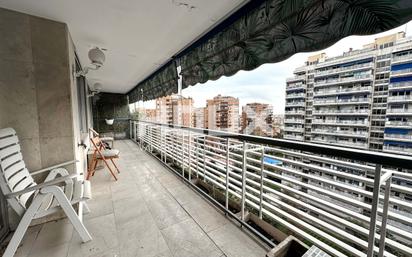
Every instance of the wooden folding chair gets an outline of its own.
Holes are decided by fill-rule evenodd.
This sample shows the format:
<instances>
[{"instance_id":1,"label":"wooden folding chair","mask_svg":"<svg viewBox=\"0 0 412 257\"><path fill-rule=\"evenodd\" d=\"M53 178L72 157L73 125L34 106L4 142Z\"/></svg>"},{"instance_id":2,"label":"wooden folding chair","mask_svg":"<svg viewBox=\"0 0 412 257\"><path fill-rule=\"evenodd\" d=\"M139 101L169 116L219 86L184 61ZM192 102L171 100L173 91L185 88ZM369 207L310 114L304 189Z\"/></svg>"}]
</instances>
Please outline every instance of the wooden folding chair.
<instances>
[{"instance_id":1,"label":"wooden folding chair","mask_svg":"<svg viewBox=\"0 0 412 257\"><path fill-rule=\"evenodd\" d=\"M95 172L97 166L99 161L103 161L103 162L109 170L111 174L117 182L117 178L114 171L110 165L108 161L110 160L118 174L120 172L113 159L118 158L119 158L119 150L115 149L107 149L102 141L94 130L91 130L91 137L90 139L93 146L94 147L92 157L89 168L87 176L87 180L89 180L91 176L94 176Z\"/></svg>"},{"instance_id":2,"label":"wooden folding chair","mask_svg":"<svg viewBox=\"0 0 412 257\"><path fill-rule=\"evenodd\" d=\"M101 141L110 145L109 142L111 142L111 146L109 147L114 148L114 138L112 137L101 137L99 133L93 129L91 128L90 127L89 132L90 138L97 137L99 137Z\"/></svg>"}]
</instances>

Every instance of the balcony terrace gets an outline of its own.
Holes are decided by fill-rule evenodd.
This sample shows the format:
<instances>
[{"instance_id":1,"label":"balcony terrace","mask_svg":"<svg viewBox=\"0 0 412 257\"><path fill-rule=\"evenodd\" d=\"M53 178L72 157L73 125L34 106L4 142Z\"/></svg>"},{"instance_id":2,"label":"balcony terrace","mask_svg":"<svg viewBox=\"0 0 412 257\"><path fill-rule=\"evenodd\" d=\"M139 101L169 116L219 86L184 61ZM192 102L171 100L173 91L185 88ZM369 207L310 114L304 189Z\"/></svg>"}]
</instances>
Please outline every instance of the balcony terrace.
<instances>
[{"instance_id":1,"label":"balcony terrace","mask_svg":"<svg viewBox=\"0 0 412 257\"><path fill-rule=\"evenodd\" d=\"M327 120L319 119L313 119L312 122L312 124L320 125L337 126L341 126L360 127L368 127L369 125L369 123L362 120L343 120L325 119Z\"/></svg>"},{"instance_id":2,"label":"balcony terrace","mask_svg":"<svg viewBox=\"0 0 412 257\"><path fill-rule=\"evenodd\" d=\"M391 71L391 77L398 77L412 75L412 70L410 67L409 69L405 69L393 71Z\"/></svg>"},{"instance_id":3,"label":"balcony terrace","mask_svg":"<svg viewBox=\"0 0 412 257\"><path fill-rule=\"evenodd\" d=\"M325 70L316 70L314 76L315 77L320 77L324 76L335 75L340 73L344 73L353 71L362 70L367 70L372 68L373 67L373 63L371 62L368 63L360 64L333 69Z\"/></svg>"},{"instance_id":4,"label":"balcony terrace","mask_svg":"<svg viewBox=\"0 0 412 257\"><path fill-rule=\"evenodd\" d=\"M386 121L385 125L386 127L399 128L412 128L412 122L410 121L399 121L393 120L391 121Z\"/></svg>"},{"instance_id":5,"label":"balcony terrace","mask_svg":"<svg viewBox=\"0 0 412 257\"><path fill-rule=\"evenodd\" d=\"M370 112L370 110L366 109L344 109L340 110L332 109L323 109L321 110L314 110L313 113L315 115L320 115L339 116L368 116Z\"/></svg>"},{"instance_id":6,"label":"balcony terrace","mask_svg":"<svg viewBox=\"0 0 412 257\"><path fill-rule=\"evenodd\" d=\"M68 220L65 219L32 227L26 235L15 257L54 256L168 256L172 257L191 256L260 256L264 256L268 250L241 230L235 223L214 207L155 159L144 151L139 148L136 143L130 140L115 141L115 147L121 151L121 157L118 164L121 171L118 182L113 182L109 172L105 170L97 170L95 176L91 179L93 191L93 199L88 202L91 212L84 216L84 223L94 238L91 242L82 244L79 237Z\"/></svg>"},{"instance_id":7,"label":"balcony terrace","mask_svg":"<svg viewBox=\"0 0 412 257\"><path fill-rule=\"evenodd\" d=\"M373 80L373 76L369 74L365 74L367 75L361 75L349 77L346 77L334 79L321 80L315 81L314 85L315 89L317 87L321 87L333 85L349 83L356 82L369 81Z\"/></svg>"},{"instance_id":8,"label":"balcony terrace","mask_svg":"<svg viewBox=\"0 0 412 257\"><path fill-rule=\"evenodd\" d=\"M320 106L339 105L343 105L362 104L370 104L371 100L371 98L358 98L342 99L334 98L336 99L330 98L328 99L314 99L313 104L315 106Z\"/></svg>"},{"instance_id":9,"label":"balcony terrace","mask_svg":"<svg viewBox=\"0 0 412 257\"><path fill-rule=\"evenodd\" d=\"M330 89L322 90L318 90L314 91L314 96L319 96L338 95L352 93L370 93L372 89L372 87L368 86L370 87L358 87L344 88Z\"/></svg>"},{"instance_id":10,"label":"balcony terrace","mask_svg":"<svg viewBox=\"0 0 412 257\"><path fill-rule=\"evenodd\" d=\"M398 96L389 96L387 99L388 103L397 103L408 102L412 102L412 95L402 95Z\"/></svg>"},{"instance_id":11,"label":"balcony terrace","mask_svg":"<svg viewBox=\"0 0 412 257\"><path fill-rule=\"evenodd\" d=\"M412 88L412 82L399 82L397 83L390 83L388 87L389 90L407 89L408 89Z\"/></svg>"}]
</instances>

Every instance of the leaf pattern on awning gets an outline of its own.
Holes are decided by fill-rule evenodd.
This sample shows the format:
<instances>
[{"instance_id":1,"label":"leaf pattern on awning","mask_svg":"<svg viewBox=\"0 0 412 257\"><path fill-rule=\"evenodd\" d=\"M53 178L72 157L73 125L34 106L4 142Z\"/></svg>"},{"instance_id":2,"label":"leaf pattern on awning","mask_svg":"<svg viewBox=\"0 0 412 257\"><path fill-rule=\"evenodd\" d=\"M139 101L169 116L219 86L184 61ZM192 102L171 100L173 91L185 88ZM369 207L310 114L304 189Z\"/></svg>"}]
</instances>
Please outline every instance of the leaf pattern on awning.
<instances>
[{"instance_id":1,"label":"leaf pattern on awning","mask_svg":"<svg viewBox=\"0 0 412 257\"><path fill-rule=\"evenodd\" d=\"M141 83L140 83L132 90L128 94L129 99L129 103L133 103L139 101L145 101L155 99L160 97L177 93L178 89L178 76L175 62L171 62L171 63L155 74Z\"/></svg>"},{"instance_id":2,"label":"leaf pattern on awning","mask_svg":"<svg viewBox=\"0 0 412 257\"><path fill-rule=\"evenodd\" d=\"M412 19L412 0L267 0L260 7L250 12L207 41L179 59L182 68L183 88L210 80L215 80L223 76L230 76L241 70L252 70L265 63L273 63L281 61L296 53L320 50L329 46L346 36L374 34L394 28Z\"/></svg>"},{"instance_id":3,"label":"leaf pattern on awning","mask_svg":"<svg viewBox=\"0 0 412 257\"><path fill-rule=\"evenodd\" d=\"M166 65L163 69L136 86L128 95L131 103L140 100L150 100L177 92L178 76L176 69L176 61L182 66L183 88L210 80L216 80L222 76L230 76L241 70L252 70L263 64L279 62L286 59L296 53L321 50L331 45L344 37L352 35L369 35L385 31L401 25L412 19L412 0L266 0L258 7L248 12L233 23L184 55Z\"/></svg>"}]
</instances>

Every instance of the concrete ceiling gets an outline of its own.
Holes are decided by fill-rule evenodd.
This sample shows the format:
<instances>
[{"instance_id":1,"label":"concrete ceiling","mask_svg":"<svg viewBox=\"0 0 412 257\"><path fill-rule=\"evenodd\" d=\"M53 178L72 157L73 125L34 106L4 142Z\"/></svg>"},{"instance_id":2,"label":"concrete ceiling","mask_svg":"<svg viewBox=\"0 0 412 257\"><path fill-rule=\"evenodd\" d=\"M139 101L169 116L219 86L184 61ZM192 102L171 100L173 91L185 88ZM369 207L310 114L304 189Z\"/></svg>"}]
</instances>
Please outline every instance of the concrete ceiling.
<instances>
[{"instance_id":1,"label":"concrete ceiling","mask_svg":"<svg viewBox=\"0 0 412 257\"><path fill-rule=\"evenodd\" d=\"M14 10L62 22L67 23L81 62L83 66L90 63L87 54L90 48L97 47L106 49L106 63L99 71L90 71L87 76L89 83L100 82L104 92L125 93L167 61L175 54L207 31L228 15L248 1L244 0L0 0L0 7Z\"/></svg>"}]
</instances>

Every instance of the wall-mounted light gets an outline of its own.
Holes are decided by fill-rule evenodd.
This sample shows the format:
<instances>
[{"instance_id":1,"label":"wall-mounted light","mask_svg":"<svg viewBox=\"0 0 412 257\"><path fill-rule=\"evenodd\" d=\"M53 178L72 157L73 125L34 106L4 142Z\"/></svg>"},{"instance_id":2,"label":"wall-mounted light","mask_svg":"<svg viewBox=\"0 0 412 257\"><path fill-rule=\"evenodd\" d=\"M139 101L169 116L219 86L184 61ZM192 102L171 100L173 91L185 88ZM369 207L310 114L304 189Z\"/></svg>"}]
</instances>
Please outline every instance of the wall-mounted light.
<instances>
[{"instance_id":1,"label":"wall-mounted light","mask_svg":"<svg viewBox=\"0 0 412 257\"><path fill-rule=\"evenodd\" d=\"M88 72L90 70L97 70L103 66L105 60L105 56L104 52L100 49L96 47L91 49L90 49L88 53L88 56L91 62L91 64L90 65L85 67L82 71L77 72L76 75L77 77L81 76L85 76Z\"/></svg>"},{"instance_id":2,"label":"wall-mounted light","mask_svg":"<svg viewBox=\"0 0 412 257\"><path fill-rule=\"evenodd\" d=\"M97 82L92 85L94 86L89 86L89 88L91 92L92 93L88 94L88 97L93 97L95 95L100 93L102 89L102 84L98 82Z\"/></svg>"}]
</instances>

